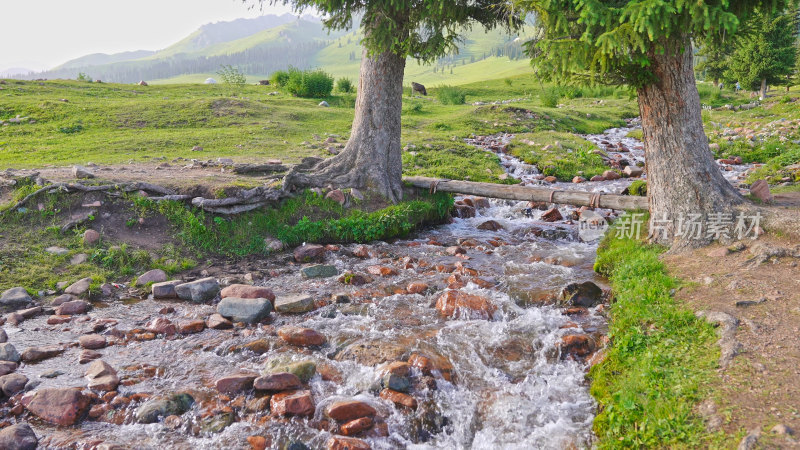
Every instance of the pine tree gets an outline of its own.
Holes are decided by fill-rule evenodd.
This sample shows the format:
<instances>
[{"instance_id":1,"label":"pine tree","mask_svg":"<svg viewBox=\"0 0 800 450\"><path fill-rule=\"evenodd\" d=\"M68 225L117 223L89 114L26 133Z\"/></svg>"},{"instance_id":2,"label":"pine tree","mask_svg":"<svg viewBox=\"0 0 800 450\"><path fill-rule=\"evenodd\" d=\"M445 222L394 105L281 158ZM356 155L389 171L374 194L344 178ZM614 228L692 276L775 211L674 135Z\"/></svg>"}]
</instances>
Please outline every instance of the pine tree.
<instances>
[{"instance_id":1,"label":"pine tree","mask_svg":"<svg viewBox=\"0 0 800 450\"><path fill-rule=\"evenodd\" d=\"M787 85L790 81L790 77L794 72L797 61L797 48L796 44L798 25L796 10L789 13L781 11L758 12L745 25L745 31L737 40L736 48L730 62L729 77L740 82L743 87L756 91L760 91L760 97L765 99L768 85Z\"/></svg>"},{"instance_id":2,"label":"pine tree","mask_svg":"<svg viewBox=\"0 0 800 450\"><path fill-rule=\"evenodd\" d=\"M700 101L694 77L692 43L711 38L715 34L735 35L741 22L761 9L785 10L789 0L515 0L516 7L533 13L544 28L543 34L526 44L533 68L542 79L576 83L626 85L637 91L645 145L651 225L655 241L680 248L705 244L709 238L697 239L677 232L682 219L698 214L706 218L713 214L733 214L746 201L722 175L710 151L703 127Z\"/></svg>"},{"instance_id":3,"label":"pine tree","mask_svg":"<svg viewBox=\"0 0 800 450\"><path fill-rule=\"evenodd\" d=\"M730 59L734 49L733 37L717 36L715 35L703 42L697 55L701 59L696 68L696 72L703 74L706 79L712 80L715 86L719 86L720 80L724 79L729 68Z\"/></svg>"}]
</instances>

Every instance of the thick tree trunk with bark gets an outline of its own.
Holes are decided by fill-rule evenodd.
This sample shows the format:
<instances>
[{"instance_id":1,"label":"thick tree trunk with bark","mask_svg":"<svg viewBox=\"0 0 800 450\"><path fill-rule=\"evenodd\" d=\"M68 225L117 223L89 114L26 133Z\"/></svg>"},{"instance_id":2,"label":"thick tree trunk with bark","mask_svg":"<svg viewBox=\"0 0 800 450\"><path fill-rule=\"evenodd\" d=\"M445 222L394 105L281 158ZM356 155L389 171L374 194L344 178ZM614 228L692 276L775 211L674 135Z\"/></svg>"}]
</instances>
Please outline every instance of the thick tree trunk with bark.
<instances>
[{"instance_id":1,"label":"thick tree trunk with bark","mask_svg":"<svg viewBox=\"0 0 800 450\"><path fill-rule=\"evenodd\" d=\"M638 94L646 155L646 169L648 180L648 193L651 217L651 232L657 231L654 240L677 248L704 245L710 241L704 236L698 240L688 236L677 236L681 218L687 218L700 213L705 220L712 213L735 214L735 206L744 203L743 197L723 176L711 153L703 127L700 102L693 71L691 45L687 37L683 42L685 50L669 49L663 53L651 55L651 69L656 77L655 81L639 89Z\"/></svg>"},{"instance_id":2,"label":"thick tree trunk with bark","mask_svg":"<svg viewBox=\"0 0 800 450\"><path fill-rule=\"evenodd\" d=\"M391 52L370 56L365 51L361 65L354 120L349 141L339 155L322 161L310 168L297 168L290 171L284 179L284 189L291 190L304 187L324 187L330 185L337 188L357 188L379 193L392 202L402 200L401 123L403 80L406 59Z\"/></svg>"}]
</instances>

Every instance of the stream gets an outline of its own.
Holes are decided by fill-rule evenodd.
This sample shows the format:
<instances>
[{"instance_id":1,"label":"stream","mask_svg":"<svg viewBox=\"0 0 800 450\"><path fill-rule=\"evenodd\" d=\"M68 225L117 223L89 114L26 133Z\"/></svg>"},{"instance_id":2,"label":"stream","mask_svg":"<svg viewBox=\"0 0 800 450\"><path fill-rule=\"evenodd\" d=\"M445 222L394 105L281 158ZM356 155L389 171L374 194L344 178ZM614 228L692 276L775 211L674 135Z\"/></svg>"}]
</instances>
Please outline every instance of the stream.
<instances>
[{"instance_id":1,"label":"stream","mask_svg":"<svg viewBox=\"0 0 800 450\"><path fill-rule=\"evenodd\" d=\"M206 318L215 312L214 306L153 299L96 303L90 313L62 324L48 325L46 314L6 327L10 342L19 350L53 344L67 349L59 355L34 364L22 364L18 370L40 388L86 386L85 366L77 363L81 349L75 344L80 336L94 332L105 335L112 345L100 351L103 360L117 370L122 383L111 406L98 419L87 419L70 428L57 428L35 418L28 419L44 446L90 448L102 443L140 449L172 448L185 449L249 448L248 436L264 436L268 448L302 448L325 448L337 426L324 413L335 401L359 400L375 408L374 426L356 435L375 449L473 448L478 449L591 448L595 406L585 378L590 355L563 350L566 336L588 337L593 351L603 347L606 329L603 306L567 309L553 304L566 285L591 281L605 289L604 281L592 271L597 242L580 242L573 223L577 208L559 206L565 220L547 224L540 219L544 211L522 202L458 198L461 204L474 205L475 217L455 218L452 223L416 233L408 239L329 248L324 261L342 273L366 274L373 280L361 286L344 286L337 277L305 279L289 254L270 258L270 269L255 284L271 288L277 296L295 293L310 294L318 302L314 311L294 315L275 313L265 323L222 330L206 328L199 333L152 337L142 332L153 319L161 317L175 323ZM310 416L276 417L263 404L264 396L250 390L223 395L214 388L216 379L241 372L260 373L270 361L314 363L315 373L304 387L313 396L314 410ZM189 392L196 402L181 417L151 424L136 424L135 411L147 397L176 393ZM387 363L418 360L422 355L430 366L410 364L408 394L416 400L417 408L405 408L380 397L382 372ZM641 144L625 135L638 124L585 137L613 155L643 162ZM478 296L491 307L445 317L436 307L437 299L450 290ZM285 344L275 333L283 325L301 325L323 334L328 342L314 349ZM537 169L499 151L505 170L526 185L544 184ZM628 186L630 179L600 182L556 183L557 189L580 189L616 193ZM512 136L501 134L467 141L491 152L508 143ZM412 283L423 283L428 288L412 295L407 288ZM320 301L345 292L348 302Z\"/></svg>"}]
</instances>

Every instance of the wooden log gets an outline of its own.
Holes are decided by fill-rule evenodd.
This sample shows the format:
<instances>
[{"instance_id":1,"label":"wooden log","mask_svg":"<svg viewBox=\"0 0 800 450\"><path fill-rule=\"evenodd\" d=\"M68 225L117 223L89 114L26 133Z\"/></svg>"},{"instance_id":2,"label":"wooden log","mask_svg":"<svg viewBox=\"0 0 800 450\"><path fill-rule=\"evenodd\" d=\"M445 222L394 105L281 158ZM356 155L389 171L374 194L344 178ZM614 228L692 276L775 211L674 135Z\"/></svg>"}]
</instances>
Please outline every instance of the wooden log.
<instances>
[{"instance_id":1,"label":"wooden log","mask_svg":"<svg viewBox=\"0 0 800 450\"><path fill-rule=\"evenodd\" d=\"M448 180L426 177L403 177L404 181L417 188L430 189L434 187L438 191L512 200L542 202L580 206L587 206L618 210L627 210L648 209L648 201L646 197L611 194L598 194L589 192L573 190L559 190L526 186L512 185L503 185L490 183Z\"/></svg>"}]
</instances>

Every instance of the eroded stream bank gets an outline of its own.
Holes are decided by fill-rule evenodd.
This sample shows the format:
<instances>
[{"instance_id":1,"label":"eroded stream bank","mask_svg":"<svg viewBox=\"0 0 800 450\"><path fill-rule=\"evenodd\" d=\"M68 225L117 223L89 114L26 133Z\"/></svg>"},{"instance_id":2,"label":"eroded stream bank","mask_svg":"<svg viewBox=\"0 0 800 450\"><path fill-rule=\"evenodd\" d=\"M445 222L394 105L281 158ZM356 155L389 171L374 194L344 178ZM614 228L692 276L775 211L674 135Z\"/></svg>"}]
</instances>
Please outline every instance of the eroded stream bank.
<instances>
[{"instance_id":1,"label":"eroded stream bank","mask_svg":"<svg viewBox=\"0 0 800 450\"><path fill-rule=\"evenodd\" d=\"M12 392L2 411L10 422L29 422L45 447L116 445L129 448L241 448L252 444L278 448L290 443L316 448L343 445L345 433L374 448L511 448L591 446L594 405L584 377L590 357L603 346L605 326L602 281L591 271L597 244L579 241L573 222L578 212L568 207L557 209L560 219L543 205L469 198L459 200L460 219L404 240L328 248L306 247L296 255L275 256L254 283L275 293L277 311L257 325L232 324L214 316L217 305L148 298L140 301L98 302L85 314L79 304L53 311L51 306L5 323L8 340L25 358L14 373L21 392ZM109 365L90 382L104 388L78 393L62 389L88 386L85 374L92 358ZM537 183L536 170L510 158L502 158L511 175ZM555 304L565 286L585 283L572 304ZM624 180L589 183L579 188L617 189ZM488 149L504 139L500 135L475 141ZM37 416L53 421L76 424L67 428L56 428ZM222 286L248 281L218 276ZM229 296L248 296L251 288L243 288Z\"/></svg>"}]
</instances>

